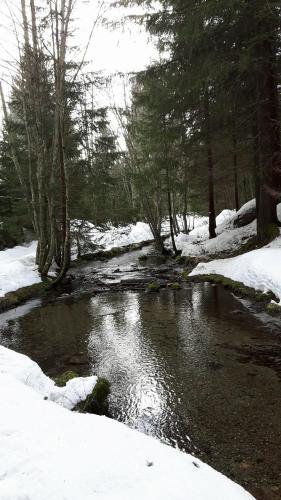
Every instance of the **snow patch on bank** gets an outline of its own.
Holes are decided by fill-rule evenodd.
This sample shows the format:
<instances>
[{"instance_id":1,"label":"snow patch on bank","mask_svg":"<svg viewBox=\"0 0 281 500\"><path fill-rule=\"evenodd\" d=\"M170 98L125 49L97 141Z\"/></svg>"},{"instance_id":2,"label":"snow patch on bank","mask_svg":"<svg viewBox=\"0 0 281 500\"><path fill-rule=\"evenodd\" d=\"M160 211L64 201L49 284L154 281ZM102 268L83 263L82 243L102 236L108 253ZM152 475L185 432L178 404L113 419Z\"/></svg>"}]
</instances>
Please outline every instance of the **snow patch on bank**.
<instances>
[{"instance_id":1,"label":"snow patch on bank","mask_svg":"<svg viewBox=\"0 0 281 500\"><path fill-rule=\"evenodd\" d=\"M93 251L110 250L115 247L121 248L125 246L148 241L153 240L153 236L149 224L144 222L139 222L125 226L113 226L112 224L108 224L102 227L98 227L89 222L85 222L76 220L72 222L73 235L77 235L80 230L82 247L90 243L97 248ZM199 227L208 223L208 218L195 215L187 215L187 227ZM170 234L170 226L169 219L165 218L162 223L161 230L161 234L164 236ZM182 216L178 215L177 220L180 229L183 230L184 224ZM180 234L183 239L188 235Z\"/></svg>"},{"instance_id":2,"label":"snow patch on bank","mask_svg":"<svg viewBox=\"0 0 281 500\"><path fill-rule=\"evenodd\" d=\"M239 228L234 228L234 222L238 215L242 215L246 211L252 208L253 200L244 205L237 213L233 210L224 209L217 217L216 222L217 225L216 230L217 238L209 239L208 219L206 218L206 220L187 235L178 235L176 239L177 248L182 251L182 256L198 257L206 255L206 256L228 251L232 251L239 247L244 242L256 234L256 221L254 221L249 225Z\"/></svg>"},{"instance_id":3,"label":"snow patch on bank","mask_svg":"<svg viewBox=\"0 0 281 500\"><path fill-rule=\"evenodd\" d=\"M248 252L236 257L226 259L216 260L206 263L201 263L189 274L192 276L206 274L219 274L236 281L242 282L247 286L251 287L258 291L266 292L271 291L281 300L281 236L266 247Z\"/></svg>"},{"instance_id":4,"label":"snow patch on bank","mask_svg":"<svg viewBox=\"0 0 281 500\"><path fill-rule=\"evenodd\" d=\"M218 259L208 262L199 263L195 269L190 273L191 276L209 274L219 274L250 287L258 291L267 292L272 291L281 302L281 235L265 247L245 253L236 257L222 259ZM238 248L251 237L256 235L256 220L243 227L237 228L234 225L235 220L244 216L255 208L256 202L254 199L244 204L237 213L230 211L223 211L219 218L225 213L225 220L218 224L217 231L218 236L210 241L208 238L208 231L203 232L201 227L197 232L196 239L192 231L190 240L182 246L182 254L186 256L199 256L209 255L226 251L232 251ZM280 221L281 219L281 203L277 208L277 214Z\"/></svg>"},{"instance_id":5,"label":"snow patch on bank","mask_svg":"<svg viewBox=\"0 0 281 500\"><path fill-rule=\"evenodd\" d=\"M99 247L104 250L110 250L114 247L121 247L144 241L148 241L154 239L148 224L143 222L138 222L135 224L130 224L127 226L117 226L109 225L103 228L96 227L92 224L88 223L91 229L88 234L88 236L91 242Z\"/></svg>"},{"instance_id":6,"label":"snow patch on bank","mask_svg":"<svg viewBox=\"0 0 281 500\"><path fill-rule=\"evenodd\" d=\"M7 293L32 284L39 283L41 279L35 263L37 242L33 241L30 245L17 246L11 249L0 251L0 297L2 297ZM126 226L115 227L111 225L104 228L99 228L88 222L86 222L87 227L86 232L86 236L90 243L94 244L96 251L105 250L109 250L114 247L121 247L144 241L148 241L153 239L148 223L140 222ZM83 221L73 221L73 230L76 231L79 225ZM167 225L165 224L163 230L167 232ZM72 258L76 258L77 251Z\"/></svg>"},{"instance_id":7,"label":"snow patch on bank","mask_svg":"<svg viewBox=\"0 0 281 500\"><path fill-rule=\"evenodd\" d=\"M97 376L83 377L77 377L69 380L64 387L60 387L56 386L55 382L43 373L40 367L28 357L6 348L0 345L0 380L2 376L9 376L33 390L44 398L57 403L66 408L71 409L86 398L92 391L97 381Z\"/></svg>"},{"instance_id":8,"label":"snow patch on bank","mask_svg":"<svg viewBox=\"0 0 281 500\"><path fill-rule=\"evenodd\" d=\"M30 245L24 246L17 246L11 249L0 251L0 298L8 292L18 289L25 286L28 286L41 281L41 279L36 266L35 261L37 241L33 241Z\"/></svg>"},{"instance_id":9,"label":"snow patch on bank","mask_svg":"<svg viewBox=\"0 0 281 500\"><path fill-rule=\"evenodd\" d=\"M249 500L254 498L239 486L192 456L174 449L106 417L72 412L49 400L44 400L43 396L48 388L48 383L38 366L26 357L1 348L0 395L1 404L0 423L0 500L7 500L136 500L219 500Z\"/></svg>"}]
</instances>

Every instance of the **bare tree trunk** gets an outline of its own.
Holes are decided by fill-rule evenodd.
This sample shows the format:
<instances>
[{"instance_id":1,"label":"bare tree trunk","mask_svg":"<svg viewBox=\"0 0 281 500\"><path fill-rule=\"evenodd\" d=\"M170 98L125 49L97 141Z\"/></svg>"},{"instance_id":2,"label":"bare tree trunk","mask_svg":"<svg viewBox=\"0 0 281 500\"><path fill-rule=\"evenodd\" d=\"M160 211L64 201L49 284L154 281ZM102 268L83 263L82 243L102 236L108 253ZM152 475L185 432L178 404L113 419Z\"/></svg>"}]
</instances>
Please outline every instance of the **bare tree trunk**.
<instances>
[{"instance_id":1,"label":"bare tree trunk","mask_svg":"<svg viewBox=\"0 0 281 500\"><path fill-rule=\"evenodd\" d=\"M240 207L239 200L239 196L238 175L238 171L237 150L237 140L236 127L235 118L236 117L232 116L232 135L233 155L233 167L234 187L234 195L235 207L236 211L238 211Z\"/></svg>"},{"instance_id":2,"label":"bare tree trunk","mask_svg":"<svg viewBox=\"0 0 281 500\"><path fill-rule=\"evenodd\" d=\"M259 242L265 241L268 236L268 229L271 224L278 224L277 211L277 204L280 199L281 189L281 156L280 133L280 120L279 101L276 71L276 53L271 40L267 39L262 42L259 48L261 69L259 77L259 106L260 104L259 123L260 151L262 175L259 196L259 206L257 224L258 238Z\"/></svg>"},{"instance_id":3,"label":"bare tree trunk","mask_svg":"<svg viewBox=\"0 0 281 500\"><path fill-rule=\"evenodd\" d=\"M58 7L56 1L55 16L55 40L57 60L56 65L56 113L58 140L58 153L60 173L61 201L61 246L62 250L61 255L61 269L54 283L54 286L63 279L70 265L70 250L71 246L70 231L69 200L68 179L65 153L64 134L65 136L64 124L66 99L65 97L66 47L70 18L73 6L73 0L61 0L61 13L58 12ZM61 19L59 27L59 14Z\"/></svg>"},{"instance_id":4,"label":"bare tree trunk","mask_svg":"<svg viewBox=\"0 0 281 500\"><path fill-rule=\"evenodd\" d=\"M209 211L209 233L210 239L216 237L216 217L215 213L214 192L214 183L213 172L214 168L213 163L213 156L211 140L210 122L209 105L209 99L208 90L206 90L204 97L204 108L205 130L205 136L207 152L208 176L208 189Z\"/></svg>"},{"instance_id":5,"label":"bare tree trunk","mask_svg":"<svg viewBox=\"0 0 281 500\"><path fill-rule=\"evenodd\" d=\"M173 223L172 204L171 198L170 183L170 178L169 174L168 167L166 167L166 186L167 192L168 210L170 227L171 239L172 243L172 247L175 254L177 256L178 252L175 241L174 228Z\"/></svg>"}]
</instances>

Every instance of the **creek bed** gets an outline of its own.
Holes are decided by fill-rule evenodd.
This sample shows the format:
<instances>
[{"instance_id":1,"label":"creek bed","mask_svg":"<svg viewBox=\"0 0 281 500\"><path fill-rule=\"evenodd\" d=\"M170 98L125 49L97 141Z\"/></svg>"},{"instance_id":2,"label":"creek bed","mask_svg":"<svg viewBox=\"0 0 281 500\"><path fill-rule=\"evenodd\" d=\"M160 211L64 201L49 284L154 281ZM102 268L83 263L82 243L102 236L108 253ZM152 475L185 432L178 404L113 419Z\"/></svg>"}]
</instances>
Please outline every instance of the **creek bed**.
<instances>
[{"instance_id":1,"label":"creek bed","mask_svg":"<svg viewBox=\"0 0 281 500\"><path fill-rule=\"evenodd\" d=\"M185 451L193 453L217 469L243 485L259 499L281 499L281 397L281 349L280 322L260 311L250 309L248 303L237 299L219 286L193 283L178 291L164 289L157 293L146 293L142 291L112 291L94 296L62 298L51 303L42 304L36 301L0 315L0 344L26 354L38 363L47 374L54 376L70 368L83 375L94 373L107 378L111 384L109 407L110 416ZM116 266L120 267L121 277L132 275L125 266L135 265L139 252L134 252L102 264L100 271L98 262L84 268L87 277L96 270L103 276L112 276Z\"/></svg>"}]
</instances>

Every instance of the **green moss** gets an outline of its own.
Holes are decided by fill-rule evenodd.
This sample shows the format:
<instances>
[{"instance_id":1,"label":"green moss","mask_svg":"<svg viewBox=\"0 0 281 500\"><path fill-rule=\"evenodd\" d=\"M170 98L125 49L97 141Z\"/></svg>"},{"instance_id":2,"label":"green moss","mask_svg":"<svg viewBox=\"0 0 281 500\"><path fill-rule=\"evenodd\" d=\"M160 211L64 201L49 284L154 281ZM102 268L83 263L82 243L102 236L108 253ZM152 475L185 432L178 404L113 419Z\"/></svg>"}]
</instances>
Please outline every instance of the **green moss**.
<instances>
[{"instance_id":1,"label":"green moss","mask_svg":"<svg viewBox=\"0 0 281 500\"><path fill-rule=\"evenodd\" d=\"M267 305L267 310L270 314L275 315L281 315L281 306L279 304L273 303L271 303Z\"/></svg>"},{"instance_id":2,"label":"green moss","mask_svg":"<svg viewBox=\"0 0 281 500\"><path fill-rule=\"evenodd\" d=\"M188 271L184 271L182 274L182 278L186 281L190 281L189 273Z\"/></svg>"},{"instance_id":3,"label":"green moss","mask_svg":"<svg viewBox=\"0 0 281 500\"><path fill-rule=\"evenodd\" d=\"M152 281L154 282L150 282L147 286L146 291L151 292L158 292L160 290L160 286L158 282L156 281Z\"/></svg>"},{"instance_id":4,"label":"green moss","mask_svg":"<svg viewBox=\"0 0 281 500\"><path fill-rule=\"evenodd\" d=\"M0 299L0 311L2 311L10 308L15 307L26 301L36 297L41 296L47 292L50 281L38 283L25 287L23 287L15 291L7 293L4 297Z\"/></svg>"},{"instance_id":5,"label":"green moss","mask_svg":"<svg viewBox=\"0 0 281 500\"><path fill-rule=\"evenodd\" d=\"M89 394L85 400L77 404L74 410L82 413L91 413L99 415L103 415L107 413L108 400L108 396L110 392L110 384L108 380L104 378L99 378L91 394Z\"/></svg>"},{"instance_id":6,"label":"green moss","mask_svg":"<svg viewBox=\"0 0 281 500\"><path fill-rule=\"evenodd\" d=\"M268 242L270 242L277 238L280 234L279 228L276 223L275 225L274 223L268 225L265 232L266 234L266 238Z\"/></svg>"},{"instance_id":7,"label":"green moss","mask_svg":"<svg viewBox=\"0 0 281 500\"><path fill-rule=\"evenodd\" d=\"M145 261L149 258L148 257L146 254L141 254L138 258L138 259L140 262Z\"/></svg>"},{"instance_id":8,"label":"green moss","mask_svg":"<svg viewBox=\"0 0 281 500\"><path fill-rule=\"evenodd\" d=\"M180 290L182 288L179 282L172 282L174 283L170 283L166 286L169 288L173 290Z\"/></svg>"},{"instance_id":9,"label":"green moss","mask_svg":"<svg viewBox=\"0 0 281 500\"><path fill-rule=\"evenodd\" d=\"M204 282L209 282L213 283L220 284L238 296L252 299L258 302L268 303L272 300L278 300L275 295L271 292L264 293L256 290L250 287L245 286L242 282L235 281L225 277L221 275L213 274L209 274L207 275L203 275L189 276L187 281Z\"/></svg>"},{"instance_id":10,"label":"green moss","mask_svg":"<svg viewBox=\"0 0 281 500\"><path fill-rule=\"evenodd\" d=\"M151 281L151 283L148 283L147 288L146 288L148 292L159 292L160 288L160 286L158 282L156 281Z\"/></svg>"},{"instance_id":11,"label":"green moss","mask_svg":"<svg viewBox=\"0 0 281 500\"><path fill-rule=\"evenodd\" d=\"M175 258L175 262L179 264L185 264L186 260L186 258L181 255L177 255Z\"/></svg>"},{"instance_id":12,"label":"green moss","mask_svg":"<svg viewBox=\"0 0 281 500\"><path fill-rule=\"evenodd\" d=\"M65 386L68 381L74 378L78 377L78 375L76 372L72 371L69 370L54 378L54 382L55 382L57 386L61 387Z\"/></svg>"}]
</instances>

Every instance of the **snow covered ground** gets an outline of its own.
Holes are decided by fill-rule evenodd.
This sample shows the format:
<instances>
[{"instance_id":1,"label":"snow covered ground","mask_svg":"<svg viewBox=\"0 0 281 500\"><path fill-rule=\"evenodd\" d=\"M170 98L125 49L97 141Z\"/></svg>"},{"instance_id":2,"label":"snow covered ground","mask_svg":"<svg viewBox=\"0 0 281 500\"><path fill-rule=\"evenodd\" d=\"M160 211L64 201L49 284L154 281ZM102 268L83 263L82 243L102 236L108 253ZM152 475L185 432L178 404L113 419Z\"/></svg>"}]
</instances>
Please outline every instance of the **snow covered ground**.
<instances>
[{"instance_id":1,"label":"snow covered ground","mask_svg":"<svg viewBox=\"0 0 281 500\"><path fill-rule=\"evenodd\" d=\"M85 228L81 231L86 235L86 243L89 242L97 246L97 250L110 250L114 247L121 247L154 239L148 223L143 222L139 222L125 226L113 226L112 224L108 224L103 227L99 227L95 226L89 222L86 222ZM208 223L208 217L195 215L187 215L187 222L188 226L197 228L198 227ZM162 235L168 235L170 232L169 218L165 218L162 223ZM72 221L72 227L74 235L76 234L83 221ZM177 216L178 223L181 230L183 229L183 220L182 216Z\"/></svg>"},{"instance_id":2,"label":"snow covered ground","mask_svg":"<svg viewBox=\"0 0 281 500\"><path fill-rule=\"evenodd\" d=\"M192 276L203 274L219 274L231 279L242 283L259 291L266 292L271 291L281 300L281 236L263 248L251 251L233 258L218 259L208 262L199 263L195 269L189 274ZM209 241L207 230L203 232L201 227L197 233L199 237L197 242L195 235L191 233L192 240L183 245L183 255L187 255L200 256L217 253L228 250L234 250L237 248L250 237L256 235L256 220L245 226L237 229L233 225L235 219L245 213L255 205L255 200L251 200L242 207L238 213L227 214L225 221L218 225L217 231L218 235L215 239ZM279 220L281 217L281 203L278 207L278 212Z\"/></svg>"},{"instance_id":3,"label":"snow covered ground","mask_svg":"<svg viewBox=\"0 0 281 500\"><path fill-rule=\"evenodd\" d=\"M249 208L244 205L237 214L234 210L223 210L216 218L217 227L216 229L217 237L213 239L209 240L208 219L203 217L202 223L187 235L181 233L176 239L177 248L182 251L182 256L198 257L206 255L210 255L233 250L241 245L242 242L246 242L248 239L256 234L256 223L255 221L245 227L239 228L234 227L234 222L237 216L238 215L244 213L242 212Z\"/></svg>"},{"instance_id":4,"label":"snow covered ground","mask_svg":"<svg viewBox=\"0 0 281 500\"><path fill-rule=\"evenodd\" d=\"M242 282L246 285L260 291L266 292L271 291L281 300L281 236L265 247L245 253L236 257L216 260L206 263L200 263L190 274L191 276L203 274L219 274L236 281Z\"/></svg>"},{"instance_id":5,"label":"snow covered ground","mask_svg":"<svg viewBox=\"0 0 281 500\"><path fill-rule=\"evenodd\" d=\"M87 225L87 239L91 241L92 244L97 245L98 249L109 250L115 247L121 247L144 241L152 240L153 236L148 224L144 222L138 222L135 224L130 224L126 226L120 226L116 227L110 224L104 227L97 227L88 222Z\"/></svg>"},{"instance_id":6,"label":"snow covered ground","mask_svg":"<svg viewBox=\"0 0 281 500\"><path fill-rule=\"evenodd\" d=\"M40 367L27 356L17 353L0 345L0 381L2 376L9 376L35 391L43 397L60 405L71 410L77 404L85 399L93 390L97 381L97 376L81 377L70 379L64 387L60 387L56 386L55 382L43 373Z\"/></svg>"},{"instance_id":7,"label":"snow covered ground","mask_svg":"<svg viewBox=\"0 0 281 500\"><path fill-rule=\"evenodd\" d=\"M174 500L249 500L254 498L239 486L197 459L172 448L106 417L72 412L63 407L67 398L57 399L58 404L50 397L54 389L49 378L44 375L38 366L26 357L4 348L0 346L0 398L1 402L0 423L0 500ZM84 381L86 393L90 379L94 385L94 377ZM79 385L75 384L79 394L83 384L80 379Z\"/></svg>"},{"instance_id":8,"label":"snow covered ground","mask_svg":"<svg viewBox=\"0 0 281 500\"><path fill-rule=\"evenodd\" d=\"M17 246L11 249L0 251L0 298L8 292L16 290L22 287L34 284L41 281L35 263L37 241L27 245ZM120 247L152 240L153 236L148 224L144 222L139 222L125 226L120 226L116 227L110 224L102 228L95 226L87 221L85 231L87 240L94 245L95 251L104 250L109 250L115 247ZM165 220L162 229L164 234L169 233L169 225L167 220ZM77 232L79 225L82 221L74 221L72 225L73 233ZM77 254L74 241L74 248L73 259ZM182 224L181 217L178 222ZM190 223L194 223L192 217Z\"/></svg>"},{"instance_id":9,"label":"snow covered ground","mask_svg":"<svg viewBox=\"0 0 281 500\"><path fill-rule=\"evenodd\" d=\"M250 238L256 234L256 220L241 228L235 227L235 221L255 206L255 200L250 200L237 213L232 210L224 210L217 216L217 237L210 241L208 230L208 218L199 216L190 217L190 223L196 227L187 235L182 233L176 238L176 243L183 256L200 257L212 257L213 255L237 249ZM281 299L281 252L281 238L279 238L265 248L248 253L235 258L212 261L207 264L201 264L194 270L193 274L217 273L241 282L258 290L271 290ZM0 252L0 297L10 291L41 281L35 265L36 242L32 242L29 246L20 246ZM103 250L109 250L114 247L120 247L153 239L149 225L143 222L117 227L110 225L104 228L98 228L87 222L86 238L93 244L96 251ZM167 234L169 230L169 222L165 220L163 226L163 234ZM279 218L281 218L281 203L278 208ZM181 228L183 223L182 218L178 217ZM172 245L168 239L167 246Z\"/></svg>"},{"instance_id":10,"label":"snow covered ground","mask_svg":"<svg viewBox=\"0 0 281 500\"><path fill-rule=\"evenodd\" d=\"M0 251L0 297L5 295L8 292L19 288L37 283L41 281L35 265L35 259L37 242L33 241L31 244L24 246L17 246L11 249Z\"/></svg>"},{"instance_id":11,"label":"snow covered ground","mask_svg":"<svg viewBox=\"0 0 281 500\"><path fill-rule=\"evenodd\" d=\"M28 245L17 246L11 249L0 251L0 298L8 292L16 290L22 287L34 284L41 281L35 262L37 241L34 241ZM126 226L120 226L117 228L111 225L104 229L98 228L91 224L87 223L90 227L90 231L89 236L92 243L97 246L97 250L109 250L114 247L120 247L153 239L149 226L143 222L139 222Z\"/></svg>"}]
</instances>

